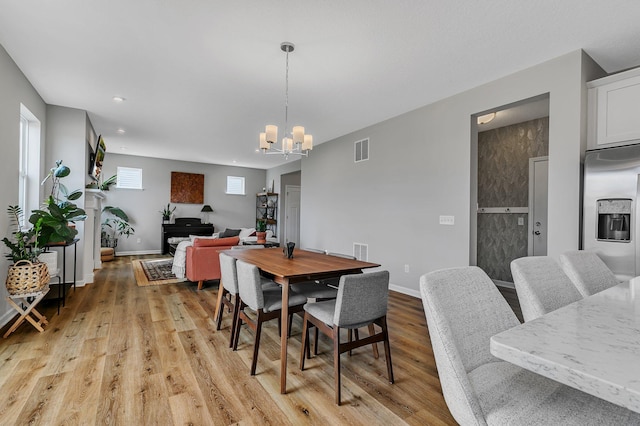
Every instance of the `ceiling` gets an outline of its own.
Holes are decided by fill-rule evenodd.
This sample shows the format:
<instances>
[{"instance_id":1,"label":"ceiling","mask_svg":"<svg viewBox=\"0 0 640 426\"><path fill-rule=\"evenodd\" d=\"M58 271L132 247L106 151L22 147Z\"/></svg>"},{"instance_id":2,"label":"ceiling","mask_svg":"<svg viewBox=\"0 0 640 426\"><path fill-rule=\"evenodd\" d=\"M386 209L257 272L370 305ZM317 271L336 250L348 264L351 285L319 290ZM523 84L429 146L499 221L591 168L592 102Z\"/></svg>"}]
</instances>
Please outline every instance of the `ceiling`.
<instances>
[{"instance_id":1,"label":"ceiling","mask_svg":"<svg viewBox=\"0 0 640 426\"><path fill-rule=\"evenodd\" d=\"M610 73L640 65L640 3L636 0L534 0L524 1L502 0L323 0L248 0L226 1L204 0L0 0L0 42L47 103L87 110L97 133L103 134L109 152L266 169L286 162L282 157L257 154L258 135L268 123L284 128L285 55L280 49L280 42L292 41L297 47L290 55L289 88L289 126L300 124L314 136L315 145L581 48ZM121 104L113 102L114 95L126 98Z\"/></svg>"}]
</instances>

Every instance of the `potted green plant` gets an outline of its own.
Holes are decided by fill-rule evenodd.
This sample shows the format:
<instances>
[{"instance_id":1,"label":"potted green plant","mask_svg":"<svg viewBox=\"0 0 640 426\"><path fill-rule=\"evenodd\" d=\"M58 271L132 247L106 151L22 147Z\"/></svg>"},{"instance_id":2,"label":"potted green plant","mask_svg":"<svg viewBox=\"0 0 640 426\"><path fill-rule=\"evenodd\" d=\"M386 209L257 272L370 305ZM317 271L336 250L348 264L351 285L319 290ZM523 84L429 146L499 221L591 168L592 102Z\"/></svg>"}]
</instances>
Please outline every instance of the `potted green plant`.
<instances>
[{"instance_id":1,"label":"potted green plant","mask_svg":"<svg viewBox=\"0 0 640 426\"><path fill-rule=\"evenodd\" d=\"M171 220L171 216L176 209L175 205L172 210L170 207L170 203L168 203L166 207L162 209L164 210L158 211L162 214L163 223L167 223Z\"/></svg>"},{"instance_id":2,"label":"potted green plant","mask_svg":"<svg viewBox=\"0 0 640 426\"><path fill-rule=\"evenodd\" d=\"M102 211L106 216L101 225L101 247L117 247L118 238L123 235L127 238L135 233L135 229L130 224L128 215L123 210L118 207L110 206L105 206Z\"/></svg>"},{"instance_id":3,"label":"potted green plant","mask_svg":"<svg viewBox=\"0 0 640 426\"><path fill-rule=\"evenodd\" d=\"M101 191L109 191L111 186L115 185L117 182L117 175L114 175L109 178L103 181L99 186Z\"/></svg>"},{"instance_id":4,"label":"potted green plant","mask_svg":"<svg viewBox=\"0 0 640 426\"><path fill-rule=\"evenodd\" d=\"M49 173L41 183L43 186L50 178L52 182L52 186L50 194L44 203L42 209L34 210L28 221L34 225L41 222L41 233L37 238L39 246L43 247L51 244L70 243L74 239L78 231L73 227L68 225L77 221L82 221L86 219L86 215L85 211L72 202L82 196L82 190L69 191L66 186L62 184L60 180L70 174L70 168L62 164L62 160L58 160L55 167L51 168Z\"/></svg>"},{"instance_id":5,"label":"potted green plant","mask_svg":"<svg viewBox=\"0 0 640 426\"><path fill-rule=\"evenodd\" d=\"M38 262L38 256L42 251L42 247L38 245L38 237L41 231L41 223L37 222L31 229L23 229L21 224L23 213L21 208L17 205L7 207L7 213L10 219L11 225L14 230L12 233L12 239L5 237L2 240L6 246L10 249L10 252L5 254L5 257L15 263L21 260L27 260L33 262Z\"/></svg>"},{"instance_id":6,"label":"potted green plant","mask_svg":"<svg viewBox=\"0 0 640 426\"><path fill-rule=\"evenodd\" d=\"M42 253L42 247L38 242L41 231L41 222L36 222L32 228L25 230L22 226L23 211L18 205L10 206L7 209L13 231L10 239L5 236L2 240L11 251L4 256L13 262L13 265L9 267L6 283L6 287L9 294L14 295L28 293L42 289L49 282L49 275L48 268L46 263L41 263L38 256Z\"/></svg>"},{"instance_id":7,"label":"potted green plant","mask_svg":"<svg viewBox=\"0 0 640 426\"><path fill-rule=\"evenodd\" d=\"M266 241L266 220L264 219L258 219L256 225L256 231L257 243L265 243Z\"/></svg>"}]
</instances>

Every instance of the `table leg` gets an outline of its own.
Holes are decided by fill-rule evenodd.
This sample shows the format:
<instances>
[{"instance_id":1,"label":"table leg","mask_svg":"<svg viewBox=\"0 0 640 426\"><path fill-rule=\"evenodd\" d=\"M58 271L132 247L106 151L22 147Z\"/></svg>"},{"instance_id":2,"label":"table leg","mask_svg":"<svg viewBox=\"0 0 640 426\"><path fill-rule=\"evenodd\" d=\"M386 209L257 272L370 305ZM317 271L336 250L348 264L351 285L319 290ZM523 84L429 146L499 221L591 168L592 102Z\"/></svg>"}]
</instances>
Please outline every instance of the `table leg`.
<instances>
[{"instance_id":1,"label":"table leg","mask_svg":"<svg viewBox=\"0 0 640 426\"><path fill-rule=\"evenodd\" d=\"M224 289L222 280L220 280L219 283L216 306L214 316L214 321L216 325L216 330L220 330L221 321L223 306ZM234 317L232 323L236 321Z\"/></svg>"},{"instance_id":2,"label":"table leg","mask_svg":"<svg viewBox=\"0 0 640 426\"><path fill-rule=\"evenodd\" d=\"M63 262L62 266L63 276L63 289L62 287L63 294L63 298L62 303L63 307L65 307L66 299L66 250L67 246L63 246Z\"/></svg>"},{"instance_id":3,"label":"table leg","mask_svg":"<svg viewBox=\"0 0 640 426\"><path fill-rule=\"evenodd\" d=\"M77 252L77 240L74 244L74 264L73 281L74 293L76 289L76 272L77 266L76 268Z\"/></svg>"},{"instance_id":4,"label":"table leg","mask_svg":"<svg viewBox=\"0 0 640 426\"><path fill-rule=\"evenodd\" d=\"M289 287L288 280L284 280L287 282L282 283L282 298L281 321L281 394L286 394L286 384L287 362L287 347L289 331L288 310Z\"/></svg>"}]
</instances>

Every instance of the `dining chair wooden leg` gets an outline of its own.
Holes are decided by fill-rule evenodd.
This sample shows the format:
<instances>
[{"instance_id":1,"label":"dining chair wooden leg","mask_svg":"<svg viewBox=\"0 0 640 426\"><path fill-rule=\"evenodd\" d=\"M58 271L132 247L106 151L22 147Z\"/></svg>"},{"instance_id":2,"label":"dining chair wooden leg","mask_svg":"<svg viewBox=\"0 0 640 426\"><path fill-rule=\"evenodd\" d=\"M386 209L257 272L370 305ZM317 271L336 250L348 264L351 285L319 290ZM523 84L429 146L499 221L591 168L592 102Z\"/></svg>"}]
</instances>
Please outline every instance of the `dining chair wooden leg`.
<instances>
[{"instance_id":1,"label":"dining chair wooden leg","mask_svg":"<svg viewBox=\"0 0 640 426\"><path fill-rule=\"evenodd\" d=\"M257 320L255 332L255 336L254 349L250 375L254 376L255 374L257 363L261 334L262 326L264 319L263 320L262 310L259 310Z\"/></svg>"},{"instance_id":2,"label":"dining chair wooden leg","mask_svg":"<svg viewBox=\"0 0 640 426\"><path fill-rule=\"evenodd\" d=\"M238 294L237 296L236 294L233 306L232 322L229 346L231 348L233 348L234 341L236 333L238 318L239 320L239 307L240 301L239 303L240 298Z\"/></svg>"},{"instance_id":3,"label":"dining chair wooden leg","mask_svg":"<svg viewBox=\"0 0 640 426\"><path fill-rule=\"evenodd\" d=\"M305 357L309 357L309 332L308 328L309 328L308 316L305 312L304 318L303 316L302 335L300 361L299 365L301 371L304 371ZM317 328L316 331L317 333Z\"/></svg>"},{"instance_id":4,"label":"dining chair wooden leg","mask_svg":"<svg viewBox=\"0 0 640 426\"><path fill-rule=\"evenodd\" d=\"M203 280L199 280L201 281L198 281L198 285L197 289L200 290L202 289L203 285Z\"/></svg>"},{"instance_id":5,"label":"dining chair wooden leg","mask_svg":"<svg viewBox=\"0 0 640 426\"><path fill-rule=\"evenodd\" d=\"M382 329L385 354L386 361L389 381L392 385L394 383L394 379L392 367L391 355L390 350L390 346L386 316L383 316L380 322Z\"/></svg>"},{"instance_id":6,"label":"dining chair wooden leg","mask_svg":"<svg viewBox=\"0 0 640 426\"><path fill-rule=\"evenodd\" d=\"M375 341L372 345L374 359L378 359L379 358L379 354L377 344ZM372 336L375 334L375 329L373 324L369 324L368 327L369 335Z\"/></svg>"},{"instance_id":7,"label":"dining chair wooden leg","mask_svg":"<svg viewBox=\"0 0 640 426\"><path fill-rule=\"evenodd\" d=\"M334 375L335 397L335 401L337 405L341 405L341 377L340 354L340 327L334 325L333 329L334 357Z\"/></svg>"},{"instance_id":8,"label":"dining chair wooden leg","mask_svg":"<svg viewBox=\"0 0 640 426\"><path fill-rule=\"evenodd\" d=\"M237 303L239 307L238 310L238 314L236 320L234 333L233 340L233 344L232 348L234 352L235 350L236 352L238 343L242 320L241 315L242 311L246 305L244 304L238 294L237 299Z\"/></svg>"},{"instance_id":9,"label":"dining chair wooden leg","mask_svg":"<svg viewBox=\"0 0 640 426\"><path fill-rule=\"evenodd\" d=\"M224 302L223 300L228 292L224 288L221 281L218 290L217 300L216 305L214 316L215 321L216 325L216 330L220 330L221 326L222 314Z\"/></svg>"}]
</instances>

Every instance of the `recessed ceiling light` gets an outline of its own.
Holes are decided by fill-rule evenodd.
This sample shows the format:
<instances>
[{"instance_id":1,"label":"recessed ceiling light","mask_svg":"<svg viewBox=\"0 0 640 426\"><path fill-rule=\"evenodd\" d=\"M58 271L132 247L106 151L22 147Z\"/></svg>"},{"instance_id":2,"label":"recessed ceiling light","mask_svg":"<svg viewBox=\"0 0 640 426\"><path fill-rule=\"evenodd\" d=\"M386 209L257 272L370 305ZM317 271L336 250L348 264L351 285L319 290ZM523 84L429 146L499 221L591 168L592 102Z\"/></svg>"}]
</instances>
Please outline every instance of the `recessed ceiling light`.
<instances>
[{"instance_id":1,"label":"recessed ceiling light","mask_svg":"<svg viewBox=\"0 0 640 426\"><path fill-rule=\"evenodd\" d=\"M112 100L117 103L121 103L125 101L125 98L120 96L113 96Z\"/></svg>"},{"instance_id":2,"label":"recessed ceiling light","mask_svg":"<svg viewBox=\"0 0 640 426\"><path fill-rule=\"evenodd\" d=\"M127 150L127 147L123 146L122 146L119 148L123 151Z\"/></svg>"},{"instance_id":3,"label":"recessed ceiling light","mask_svg":"<svg viewBox=\"0 0 640 426\"><path fill-rule=\"evenodd\" d=\"M233 160L232 163L235 164L238 162L235 160Z\"/></svg>"},{"instance_id":4,"label":"recessed ceiling light","mask_svg":"<svg viewBox=\"0 0 640 426\"><path fill-rule=\"evenodd\" d=\"M118 128L116 131L117 133L121 135L126 133L126 130L121 128Z\"/></svg>"},{"instance_id":5,"label":"recessed ceiling light","mask_svg":"<svg viewBox=\"0 0 640 426\"><path fill-rule=\"evenodd\" d=\"M487 114L477 117L477 123L480 124L484 124L488 123L493 120L496 116L496 113L494 112Z\"/></svg>"}]
</instances>

